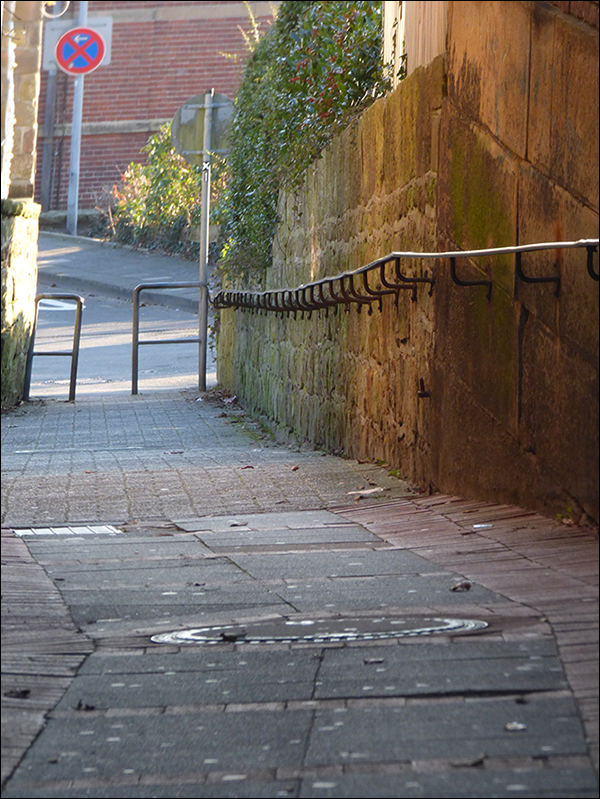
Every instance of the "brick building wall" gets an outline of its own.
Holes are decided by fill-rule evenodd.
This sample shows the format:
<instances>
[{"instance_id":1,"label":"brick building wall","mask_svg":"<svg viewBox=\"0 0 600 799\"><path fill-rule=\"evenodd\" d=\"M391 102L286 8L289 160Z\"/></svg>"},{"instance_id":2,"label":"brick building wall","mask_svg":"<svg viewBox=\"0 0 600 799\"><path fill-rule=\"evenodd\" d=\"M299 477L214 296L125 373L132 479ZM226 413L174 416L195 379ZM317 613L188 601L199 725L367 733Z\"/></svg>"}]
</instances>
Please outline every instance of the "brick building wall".
<instances>
[{"instance_id":1,"label":"brick building wall","mask_svg":"<svg viewBox=\"0 0 600 799\"><path fill-rule=\"evenodd\" d=\"M190 97L214 87L216 93L235 97L247 52L243 32L250 33L252 25L244 2L116 2L93 0L88 4L88 24L93 27L94 17L113 17L111 64L101 67L85 78L79 197L79 208L93 208L102 190L113 185L131 161L144 161L141 149L147 140L163 123L172 119L176 111ZM47 210L66 209L67 200L73 92L73 78L59 70L56 79L56 96L51 158L52 172ZM248 4L261 27L271 21L274 4L267 2L253 2ZM44 127L49 72L43 70L38 121L41 134L45 134ZM36 197L40 198L42 165L45 135L41 135L38 150ZM80 3L73 2L67 12L76 28ZM222 53L232 54L237 58L227 58Z\"/></svg>"}]
</instances>

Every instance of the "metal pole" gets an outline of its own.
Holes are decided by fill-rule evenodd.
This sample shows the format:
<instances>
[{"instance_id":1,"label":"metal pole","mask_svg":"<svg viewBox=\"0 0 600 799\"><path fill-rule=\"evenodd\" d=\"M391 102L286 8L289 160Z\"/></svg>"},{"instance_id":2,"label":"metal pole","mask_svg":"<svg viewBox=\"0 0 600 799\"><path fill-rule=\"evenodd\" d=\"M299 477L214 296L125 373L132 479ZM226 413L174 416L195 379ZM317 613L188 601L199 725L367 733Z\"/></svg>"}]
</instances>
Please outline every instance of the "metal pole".
<instances>
[{"instance_id":1,"label":"metal pole","mask_svg":"<svg viewBox=\"0 0 600 799\"><path fill-rule=\"evenodd\" d=\"M69 179L66 228L71 235L77 235L78 202L81 138L84 85L84 75L77 75L74 80L73 116L72 123ZM84 27L87 23L88 1L82 0L80 4L78 22L79 27Z\"/></svg>"},{"instance_id":2,"label":"metal pole","mask_svg":"<svg viewBox=\"0 0 600 799\"><path fill-rule=\"evenodd\" d=\"M203 144L203 175L201 199L201 220L199 264L199 370L198 383L199 391L206 391L207 338L208 334L208 282L209 278L208 267L209 224L210 210L210 158L212 115L212 107L214 88L205 93L204 127Z\"/></svg>"},{"instance_id":3,"label":"metal pole","mask_svg":"<svg viewBox=\"0 0 600 799\"><path fill-rule=\"evenodd\" d=\"M138 364L139 354L139 296L141 289L139 285L134 289L133 298L133 318L132 341L132 395L137 395L138 391L138 372L139 368Z\"/></svg>"},{"instance_id":4,"label":"metal pole","mask_svg":"<svg viewBox=\"0 0 600 799\"><path fill-rule=\"evenodd\" d=\"M34 317L29 344L26 361L23 398L24 401L28 401L30 396L30 391L35 339L37 326L39 307L39 301L37 297L35 299L35 308Z\"/></svg>"},{"instance_id":5,"label":"metal pole","mask_svg":"<svg viewBox=\"0 0 600 799\"><path fill-rule=\"evenodd\" d=\"M76 387L79 353L81 333L83 305L83 298L78 298L76 306L76 315L74 329L72 355L70 377L69 402L75 402Z\"/></svg>"},{"instance_id":6,"label":"metal pole","mask_svg":"<svg viewBox=\"0 0 600 799\"><path fill-rule=\"evenodd\" d=\"M40 186L40 198L43 211L51 210L52 159L53 157L53 137L56 97L57 75L57 67L51 67L48 74L46 99L45 120L44 124L41 179Z\"/></svg>"}]
</instances>

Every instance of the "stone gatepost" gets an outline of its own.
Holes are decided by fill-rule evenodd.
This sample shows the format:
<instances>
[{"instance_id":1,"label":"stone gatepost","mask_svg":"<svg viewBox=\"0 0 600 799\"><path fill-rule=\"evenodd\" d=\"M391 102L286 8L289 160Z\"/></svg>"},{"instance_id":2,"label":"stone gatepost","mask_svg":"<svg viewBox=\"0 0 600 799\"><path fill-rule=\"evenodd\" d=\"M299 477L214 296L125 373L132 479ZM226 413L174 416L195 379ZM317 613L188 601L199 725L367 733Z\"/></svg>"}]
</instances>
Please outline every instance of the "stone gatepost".
<instances>
[{"instance_id":1,"label":"stone gatepost","mask_svg":"<svg viewBox=\"0 0 600 799\"><path fill-rule=\"evenodd\" d=\"M23 397L26 361L34 319L37 278L37 246L40 205L28 200L20 201L2 199L2 212L1 304L2 308L1 329L1 403L3 408L17 405Z\"/></svg>"},{"instance_id":2,"label":"stone gatepost","mask_svg":"<svg viewBox=\"0 0 600 799\"><path fill-rule=\"evenodd\" d=\"M37 277L37 246L40 206L33 202L37 135L37 112L39 91L42 32L42 0L18 0L2 3L2 38L1 89L3 133L2 152L2 235L1 292L2 317L1 324L1 407L15 406L23 397L26 360L34 320Z\"/></svg>"}]
</instances>

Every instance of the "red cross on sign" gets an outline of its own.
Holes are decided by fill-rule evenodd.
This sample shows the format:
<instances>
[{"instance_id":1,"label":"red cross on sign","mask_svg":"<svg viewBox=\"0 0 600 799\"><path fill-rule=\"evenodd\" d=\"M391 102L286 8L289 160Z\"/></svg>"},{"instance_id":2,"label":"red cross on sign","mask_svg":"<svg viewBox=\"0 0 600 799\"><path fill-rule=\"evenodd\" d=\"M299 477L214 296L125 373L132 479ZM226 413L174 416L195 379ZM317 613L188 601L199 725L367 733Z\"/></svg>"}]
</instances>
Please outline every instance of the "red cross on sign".
<instances>
[{"instance_id":1,"label":"red cross on sign","mask_svg":"<svg viewBox=\"0 0 600 799\"><path fill-rule=\"evenodd\" d=\"M70 30L61 36L57 43L55 52L57 65L64 71L74 76L88 74L100 66L105 54L105 44L101 35L93 29L85 27L79 27Z\"/></svg>"}]
</instances>

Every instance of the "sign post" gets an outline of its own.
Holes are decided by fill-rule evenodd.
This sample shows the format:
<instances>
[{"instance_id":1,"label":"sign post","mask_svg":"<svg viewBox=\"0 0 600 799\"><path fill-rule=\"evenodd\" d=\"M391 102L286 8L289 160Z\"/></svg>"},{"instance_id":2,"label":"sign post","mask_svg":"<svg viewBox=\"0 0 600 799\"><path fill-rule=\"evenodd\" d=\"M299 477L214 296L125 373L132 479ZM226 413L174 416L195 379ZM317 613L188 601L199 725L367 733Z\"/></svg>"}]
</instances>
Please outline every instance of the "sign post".
<instances>
[{"instance_id":1,"label":"sign post","mask_svg":"<svg viewBox=\"0 0 600 799\"><path fill-rule=\"evenodd\" d=\"M63 15L69 3L56 3L57 7L64 6L60 12L45 20L43 28L42 69L48 72L46 99L46 115L44 125L44 135L40 189L40 196L43 210L50 210L52 206L51 197L52 192L54 112L57 78L59 67L57 59L57 44L64 35L72 31L74 24L73 20L65 19ZM109 65L111 61L112 33L112 17L94 17L92 21L93 35L101 34L104 50L104 54L100 64L92 44L87 46L88 58L97 59L96 64L103 67ZM75 63L69 69L69 39L61 43L60 56L63 63L60 69L76 78ZM77 49L80 45L80 41L74 43Z\"/></svg>"},{"instance_id":2,"label":"sign post","mask_svg":"<svg viewBox=\"0 0 600 799\"><path fill-rule=\"evenodd\" d=\"M205 391L208 335L209 281L208 251L209 245L211 163L211 153L225 154L229 152L226 148L226 141L229 124L233 113L233 102L223 95L215 95L213 88L202 96L191 97L178 111L172 121L171 132L172 142L175 150L191 164L202 165L202 181L199 268L199 368L198 383L199 391ZM202 137L202 150L198 147Z\"/></svg>"},{"instance_id":3,"label":"sign post","mask_svg":"<svg viewBox=\"0 0 600 799\"><path fill-rule=\"evenodd\" d=\"M55 54L57 66L66 73L75 76L71 141L69 179L67 206L67 231L75 236L77 232L78 199L84 82L84 75L92 72L100 66L105 56L106 48L102 35L93 29L86 26L87 20L88 2L81 1L78 20L79 27L70 30L60 36L56 45Z\"/></svg>"},{"instance_id":4,"label":"sign post","mask_svg":"<svg viewBox=\"0 0 600 799\"><path fill-rule=\"evenodd\" d=\"M209 278L208 259L211 173L210 149L211 145L212 110L212 104L214 89L205 94L203 150L201 209L199 266L199 383L199 391L206 391L206 364L207 360L208 316L209 290L208 285Z\"/></svg>"}]
</instances>

